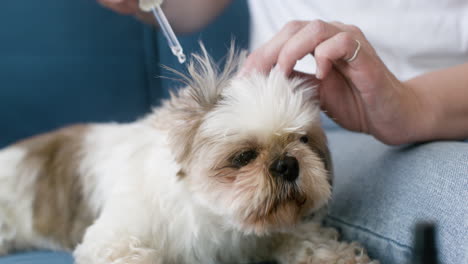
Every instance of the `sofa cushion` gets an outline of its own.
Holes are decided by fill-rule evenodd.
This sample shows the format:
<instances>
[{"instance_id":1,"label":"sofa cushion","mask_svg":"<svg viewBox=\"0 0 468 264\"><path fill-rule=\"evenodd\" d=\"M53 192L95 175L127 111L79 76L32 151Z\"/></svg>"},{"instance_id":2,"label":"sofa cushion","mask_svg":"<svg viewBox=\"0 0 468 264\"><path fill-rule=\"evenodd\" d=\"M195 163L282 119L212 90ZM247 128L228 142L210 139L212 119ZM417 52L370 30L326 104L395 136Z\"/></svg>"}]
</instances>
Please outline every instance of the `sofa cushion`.
<instances>
[{"instance_id":1,"label":"sofa cushion","mask_svg":"<svg viewBox=\"0 0 468 264\"><path fill-rule=\"evenodd\" d=\"M15 140L71 123L97 121L128 121L148 111L149 105L146 89L146 72L144 63L143 34L145 26L130 17L120 16L104 9L94 1L59 1L49 0L24 2L13 0L2 1L0 12L0 30L1 34L0 49L0 147Z\"/></svg>"},{"instance_id":2,"label":"sofa cushion","mask_svg":"<svg viewBox=\"0 0 468 264\"><path fill-rule=\"evenodd\" d=\"M38 251L36 252L29 252L13 254L8 256L0 257L0 263L3 264L72 264L73 260L72 256L68 253L62 252Z\"/></svg>"}]
</instances>

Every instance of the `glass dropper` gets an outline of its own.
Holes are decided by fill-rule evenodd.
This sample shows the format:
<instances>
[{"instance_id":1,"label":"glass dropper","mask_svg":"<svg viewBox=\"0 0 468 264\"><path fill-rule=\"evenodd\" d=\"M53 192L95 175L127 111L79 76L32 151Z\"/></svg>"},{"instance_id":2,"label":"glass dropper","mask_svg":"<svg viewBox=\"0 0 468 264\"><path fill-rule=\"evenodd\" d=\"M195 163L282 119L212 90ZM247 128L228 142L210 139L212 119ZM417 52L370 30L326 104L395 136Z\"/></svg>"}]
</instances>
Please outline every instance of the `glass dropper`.
<instances>
[{"instance_id":1,"label":"glass dropper","mask_svg":"<svg viewBox=\"0 0 468 264\"><path fill-rule=\"evenodd\" d=\"M186 61L186 57L180 44L165 15L162 10L160 5L155 5L151 10L159 24L162 31L167 40L169 46L172 52L178 59L179 63L183 63Z\"/></svg>"}]
</instances>

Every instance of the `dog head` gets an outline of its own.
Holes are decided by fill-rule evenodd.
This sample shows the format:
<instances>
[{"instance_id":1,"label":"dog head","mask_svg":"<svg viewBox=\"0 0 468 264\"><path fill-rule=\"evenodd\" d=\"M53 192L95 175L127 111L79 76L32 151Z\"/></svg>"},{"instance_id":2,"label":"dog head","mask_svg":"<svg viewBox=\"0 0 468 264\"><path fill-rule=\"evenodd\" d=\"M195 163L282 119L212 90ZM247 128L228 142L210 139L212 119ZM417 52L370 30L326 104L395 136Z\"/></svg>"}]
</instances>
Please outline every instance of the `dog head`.
<instances>
[{"instance_id":1,"label":"dog head","mask_svg":"<svg viewBox=\"0 0 468 264\"><path fill-rule=\"evenodd\" d=\"M179 177L184 181L197 202L223 218L227 224L246 233L262 234L291 227L303 218L325 206L331 195L331 164L325 136L320 124L318 103L314 97L315 87L301 79L287 79L278 69L273 69L268 75L257 73L242 77L236 76L241 56L231 48L224 70L220 73L205 51L202 56L195 56L189 67L189 75L186 79L188 87L181 90L167 102L164 109L170 136L170 144L176 160L181 166Z\"/></svg>"}]
</instances>

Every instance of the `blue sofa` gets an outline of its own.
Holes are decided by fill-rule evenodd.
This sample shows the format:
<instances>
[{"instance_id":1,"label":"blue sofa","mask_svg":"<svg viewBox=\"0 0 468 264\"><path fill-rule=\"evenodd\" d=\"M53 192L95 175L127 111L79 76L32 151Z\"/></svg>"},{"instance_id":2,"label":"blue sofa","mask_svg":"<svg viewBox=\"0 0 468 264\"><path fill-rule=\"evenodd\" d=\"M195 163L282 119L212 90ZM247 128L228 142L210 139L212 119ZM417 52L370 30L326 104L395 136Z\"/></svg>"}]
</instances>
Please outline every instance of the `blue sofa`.
<instances>
[{"instance_id":1,"label":"blue sofa","mask_svg":"<svg viewBox=\"0 0 468 264\"><path fill-rule=\"evenodd\" d=\"M173 88L181 84L159 77L172 75L161 69L161 64L183 71L183 68L171 54L165 40L160 33L150 26L144 25L132 17L121 16L103 8L94 0L63 1L59 0L47 0L22 2L14 0L3 0L0 9L0 116L1 124L0 148L16 140L72 123L101 121L130 121L145 114L163 98L167 97L169 88ZM202 39L207 48L217 61L223 57L233 38L240 47L247 47L249 18L246 1L234 1L232 5L216 20L201 32L181 37L180 41L187 55L199 49L198 41Z\"/></svg>"},{"instance_id":2,"label":"blue sofa","mask_svg":"<svg viewBox=\"0 0 468 264\"><path fill-rule=\"evenodd\" d=\"M118 15L99 6L96 0L77 0L73 1L53 0L29 1L3 0L0 7L0 148L26 137L70 124L84 122L107 122L111 121L124 122L134 120L149 112L152 106L158 105L161 99L168 97L168 90L181 84L159 76L172 76L169 72L162 70L161 64L184 72L184 69L171 54L163 36L151 26L144 25L133 18ZM249 17L246 1L238 0L232 3L222 15L202 31L181 37L180 41L187 55L200 49L198 43L201 39L215 60L221 60L233 39L240 47L247 48ZM0 257L0 264L24 263L37 264L62 264L74 262L69 254L60 252L29 252Z\"/></svg>"},{"instance_id":3,"label":"blue sofa","mask_svg":"<svg viewBox=\"0 0 468 264\"><path fill-rule=\"evenodd\" d=\"M31 1L3 0L0 9L0 148L22 138L77 122L131 121L145 114L163 98L167 97L169 88L179 86L173 81L157 77L169 74L161 69L160 64L183 70L169 51L162 36L152 28L144 25L132 18L117 15L100 7L95 0L77 0L73 1L53 0ZM441 258L446 263L461 263L466 256L464 249L468 244L468 232L462 224L468 213L466 208L468 179L468 144L463 142L436 142L411 146L389 147L368 136L344 131L325 118L335 169L335 184L331 208L327 223L341 229L345 239L356 239L367 246L371 255L382 260L383 264L406 264L411 256L414 224L420 220L433 220L439 224L438 240L441 246ZM249 18L245 0L236 0L222 15L202 32L182 37L181 42L188 54L198 49L198 40L203 40L211 54L217 59L221 59L233 37L240 46L247 47ZM74 262L68 253L56 252L29 252L0 257L0 264L66 264Z\"/></svg>"}]
</instances>

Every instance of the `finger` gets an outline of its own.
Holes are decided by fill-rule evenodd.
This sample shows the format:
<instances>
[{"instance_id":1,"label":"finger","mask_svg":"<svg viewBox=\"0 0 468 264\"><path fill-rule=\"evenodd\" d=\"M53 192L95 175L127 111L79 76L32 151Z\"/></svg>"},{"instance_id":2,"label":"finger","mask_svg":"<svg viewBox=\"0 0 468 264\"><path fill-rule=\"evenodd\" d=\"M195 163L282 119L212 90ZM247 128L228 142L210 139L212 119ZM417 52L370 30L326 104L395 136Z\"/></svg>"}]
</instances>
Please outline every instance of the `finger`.
<instances>
[{"instance_id":1,"label":"finger","mask_svg":"<svg viewBox=\"0 0 468 264\"><path fill-rule=\"evenodd\" d=\"M290 75L291 78L298 78L305 79L309 80L313 82L319 82L319 81L313 74L309 74L304 72L298 71L293 71Z\"/></svg>"},{"instance_id":2,"label":"finger","mask_svg":"<svg viewBox=\"0 0 468 264\"><path fill-rule=\"evenodd\" d=\"M329 23L344 31L347 31L346 24L343 23L339 21L333 21L329 22Z\"/></svg>"},{"instance_id":3,"label":"finger","mask_svg":"<svg viewBox=\"0 0 468 264\"><path fill-rule=\"evenodd\" d=\"M354 36L364 38L364 35L360 28L354 25L345 24L341 22L330 22L330 23L343 31L352 33Z\"/></svg>"},{"instance_id":4,"label":"finger","mask_svg":"<svg viewBox=\"0 0 468 264\"><path fill-rule=\"evenodd\" d=\"M359 44L352 34L348 32L341 32L329 39L321 43L316 47L315 52L315 57L317 64L317 78L321 79L325 78L333 66L335 64L339 61L343 61L348 65L352 67L360 67L366 60L366 53L361 50L361 40ZM349 62L345 61L346 60L353 57L354 55L355 59Z\"/></svg>"},{"instance_id":5,"label":"finger","mask_svg":"<svg viewBox=\"0 0 468 264\"><path fill-rule=\"evenodd\" d=\"M359 27L358 27L354 25L345 24L340 22L332 22L333 25L345 32L348 32L355 37L355 39L360 41L361 43L362 48L364 49L366 53L371 55L373 56L377 56L377 55L374 49L371 44L367 41L366 37Z\"/></svg>"},{"instance_id":6,"label":"finger","mask_svg":"<svg viewBox=\"0 0 468 264\"><path fill-rule=\"evenodd\" d=\"M331 118L343 127L350 130L364 132L368 130L362 122L365 119L362 107L362 98L357 95L357 90L351 85L349 83L345 77L335 69L332 69L329 73L327 78L321 81L319 88L320 105L322 110Z\"/></svg>"},{"instance_id":7,"label":"finger","mask_svg":"<svg viewBox=\"0 0 468 264\"><path fill-rule=\"evenodd\" d=\"M315 75L302 72L298 71L293 71L290 75L291 78L298 78L302 80L303 80L304 84L307 84L306 87L314 87L313 91L312 89L313 95L312 93L311 99L319 101L319 93L318 91L321 81L316 78Z\"/></svg>"},{"instance_id":8,"label":"finger","mask_svg":"<svg viewBox=\"0 0 468 264\"><path fill-rule=\"evenodd\" d=\"M322 42L341 32L341 30L333 25L319 20L310 22L285 43L277 56L277 62L282 71L283 71L288 75L292 72L293 68L297 61L301 59L308 54L313 53L316 47Z\"/></svg>"},{"instance_id":9,"label":"finger","mask_svg":"<svg viewBox=\"0 0 468 264\"><path fill-rule=\"evenodd\" d=\"M120 4L124 2L124 0L97 0L98 2L102 4L106 4L107 6L107 4L111 5Z\"/></svg>"},{"instance_id":10,"label":"finger","mask_svg":"<svg viewBox=\"0 0 468 264\"><path fill-rule=\"evenodd\" d=\"M127 15L134 14L138 11L138 2L134 0L98 0L98 3L112 10L121 14Z\"/></svg>"},{"instance_id":11,"label":"finger","mask_svg":"<svg viewBox=\"0 0 468 264\"><path fill-rule=\"evenodd\" d=\"M287 41L290 38L304 27L308 22L304 21L291 21L286 24L273 38L259 48L258 48L250 54L244 63L240 73L242 75L248 72L256 71L264 73L269 72L273 67L276 63L277 55L280 51L282 47Z\"/></svg>"},{"instance_id":12,"label":"finger","mask_svg":"<svg viewBox=\"0 0 468 264\"><path fill-rule=\"evenodd\" d=\"M122 14L128 14L128 11L127 11L125 6L120 2L119 3L113 2L106 0L98 0L98 3L102 5L104 7L110 9L115 12Z\"/></svg>"}]
</instances>

